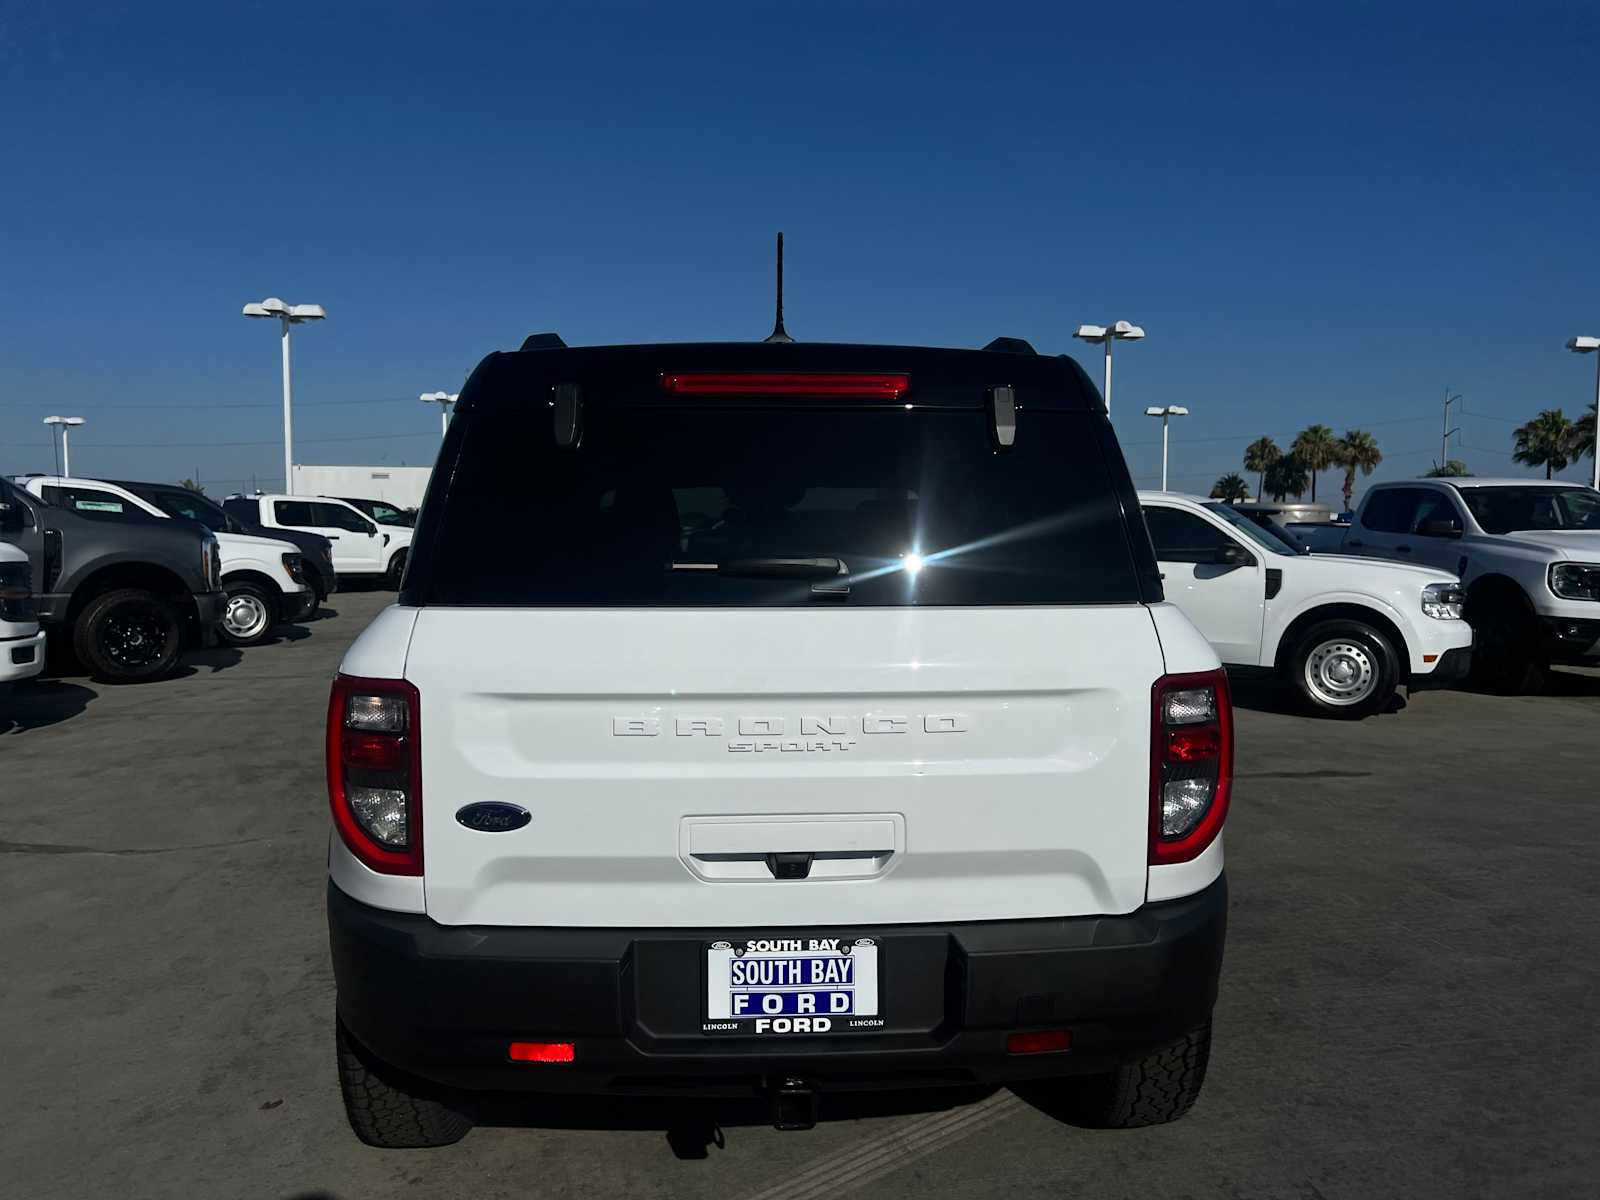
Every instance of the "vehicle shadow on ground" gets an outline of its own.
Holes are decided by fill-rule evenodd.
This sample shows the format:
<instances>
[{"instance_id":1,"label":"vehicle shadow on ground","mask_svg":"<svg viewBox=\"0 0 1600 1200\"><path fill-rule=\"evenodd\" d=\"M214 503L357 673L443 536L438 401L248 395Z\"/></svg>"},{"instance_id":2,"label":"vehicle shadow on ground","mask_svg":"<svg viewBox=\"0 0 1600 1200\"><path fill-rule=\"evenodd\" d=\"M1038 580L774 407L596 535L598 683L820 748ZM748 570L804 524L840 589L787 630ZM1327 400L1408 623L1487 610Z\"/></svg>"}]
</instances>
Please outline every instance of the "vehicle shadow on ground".
<instances>
[{"instance_id":1,"label":"vehicle shadow on ground","mask_svg":"<svg viewBox=\"0 0 1600 1200\"><path fill-rule=\"evenodd\" d=\"M1307 711L1292 688L1270 680L1258 679L1240 679L1230 677L1230 693L1235 707L1252 711L1313 719L1335 720L1333 718L1320 718ZM1408 699L1398 691L1386 707L1375 716L1382 717L1399 713L1407 707Z\"/></svg>"},{"instance_id":2,"label":"vehicle shadow on ground","mask_svg":"<svg viewBox=\"0 0 1600 1200\"><path fill-rule=\"evenodd\" d=\"M478 1126L531 1129L661 1131L674 1156L681 1160L707 1159L712 1149L726 1148L728 1131L773 1126L772 1108L764 1098L716 1099L567 1096L526 1096L513 1094L479 1097L474 1106ZM850 1093L824 1096L818 1112L819 1125L874 1117L918 1115L945 1112L981 1101L998 1090L992 1087L944 1087L910 1091Z\"/></svg>"},{"instance_id":3,"label":"vehicle shadow on ground","mask_svg":"<svg viewBox=\"0 0 1600 1200\"><path fill-rule=\"evenodd\" d=\"M21 733L66 721L81 714L98 694L91 688L54 679L35 679L7 689L0 688L0 735Z\"/></svg>"},{"instance_id":4,"label":"vehicle shadow on ground","mask_svg":"<svg viewBox=\"0 0 1600 1200\"><path fill-rule=\"evenodd\" d=\"M236 666L243 661L244 654L241 649L223 646L207 648L197 648L186 652L179 667L169 678L186 678L199 674L202 668L209 674L216 674ZM269 644L273 639L268 639L264 644Z\"/></svg>"}]
</instances>

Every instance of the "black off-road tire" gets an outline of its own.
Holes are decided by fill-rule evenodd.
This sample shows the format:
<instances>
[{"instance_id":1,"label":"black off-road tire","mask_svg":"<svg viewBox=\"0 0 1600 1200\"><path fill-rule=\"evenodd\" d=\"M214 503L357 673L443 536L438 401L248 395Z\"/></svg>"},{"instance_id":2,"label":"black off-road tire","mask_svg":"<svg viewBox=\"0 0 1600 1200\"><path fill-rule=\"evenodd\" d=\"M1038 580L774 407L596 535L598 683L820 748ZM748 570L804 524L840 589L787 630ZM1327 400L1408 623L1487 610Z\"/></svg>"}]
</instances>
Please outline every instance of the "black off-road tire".
<instances>
[{"instance_id":1,"label":"black off-road tire","mask_svg":"<svg viewBox=\"0 0 1600 1200\"><path fill-rule=\"evenodd\" d=\"M1397 650L1386 635L1373 626L1359 620L1342 618L1317 623L1300 634L1285 664L1286 678L1303 706L1310 714L1330 719L1359 720L1385 710L1393 700L1402 675ZM1365 692L1342 704L1336 699L1338 685L1329 679L1315 686L1307 675L1320 676L1319 662L1326 662L1330 670L1347 666L1355 673L1351 679L1364 681Z\"/></svg>"},{"instance_id":2,"label":"black off-road tire","mask_svg":"<svg viewBox=\"0 0 1600 1200\"><path fill-rule=\"evenodd\" d=\"M392 590L398 591L402 583L409 548L398 550L393 557L385 574L384 580L387 587Z\"/></svg>"},{"instance_id":3,"label":"black off-road tire","mask_svg":"<svg viewBox=\"0 0 1600 1200\"><path fill-rule=\"evenodd\" d=\"M440 1093L432 1093L422 1081L409 1079L377 1060L351 1036L342 1021L335 1022L339 1081L349 1123L359 1140L371 1146L396 1149L440 1147L458 1142L473 1126L472 1118L447 1102Z\"/></svg>"},{"instance_id":4,"label":"black off-road tire","mask_svg":"<svg viewBox=\"0 0 1600 1200\"><path fill-rule=\"evenodd\" d=\"M1183 1117L1194 1105L1203 1087L1211 1044L1211 1024L1209 1020L1203 1026L1162 1047L1136 1063L1127 1064L1108 1074L1064 1079L1056 1085L1062 1090L1060 1113L1073 1124L1100 1129L1136 1128L1169 1123Z\"/></svg>"},{"instance_id":5,"label":"black off-road tire","mask_svg":"<svg viewBox=\"0 0 1600 1200\"><path fill-rule=\"evenodd\" d=\"M1541 632L1534 617L1523 606L1499 594L1469 598L1466 615L1475 632L1469 682L1492 695L1514 696L1541 692L1548 682L1548 660L1541 644Z\"/></svg>"},{"instance_id":6,"label":"black off-road tire","mask_svg":"<svg viewBox=\"0 0 1600 1200\"><path fill-rule=\"evenodd\" d=\"M169 676L177 667L183 648L182 622L178 611L170 601L140 588L123 588L109 591L92 599L78 615L72 627L72 648L77 658L94 678L112 683L131 683L149 681ZM148 657L132 663L118 654L112 643L115 622L131 618L148 625L151 635L147 641Z\"/></svg>"}]
</instances>

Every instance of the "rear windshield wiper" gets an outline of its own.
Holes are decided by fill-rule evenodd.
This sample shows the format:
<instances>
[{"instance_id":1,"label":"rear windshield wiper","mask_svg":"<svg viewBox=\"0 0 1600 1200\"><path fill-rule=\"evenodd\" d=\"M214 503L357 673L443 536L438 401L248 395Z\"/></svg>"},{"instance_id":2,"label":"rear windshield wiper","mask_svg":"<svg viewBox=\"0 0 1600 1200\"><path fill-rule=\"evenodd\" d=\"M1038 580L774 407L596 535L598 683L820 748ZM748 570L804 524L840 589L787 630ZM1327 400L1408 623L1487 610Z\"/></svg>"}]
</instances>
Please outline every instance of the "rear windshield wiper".
<instances>
[{"instance_id":1,"label":"rear windshield wiper","mask_svg":"<svg viewBox=\"0 0 1600 1200\"><path fill-rule=\"evenodd\" d=\"M674 571L700 571L745 578L817 579L830 578L849 573L841 559L830 557L808 558L774 557L756 557L709 563L687 562L672 562L669 568Z\"/></svg>"}]
</instances>

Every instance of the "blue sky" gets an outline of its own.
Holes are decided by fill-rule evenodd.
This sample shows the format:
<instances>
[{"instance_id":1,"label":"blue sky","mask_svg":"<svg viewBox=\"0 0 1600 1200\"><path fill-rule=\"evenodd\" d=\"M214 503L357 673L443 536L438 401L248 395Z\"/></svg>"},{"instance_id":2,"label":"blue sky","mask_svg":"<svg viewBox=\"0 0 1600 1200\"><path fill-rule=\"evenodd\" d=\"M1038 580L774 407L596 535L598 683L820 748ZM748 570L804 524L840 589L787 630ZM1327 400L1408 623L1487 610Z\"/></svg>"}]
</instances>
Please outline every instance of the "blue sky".
<instances>
[{"instance_id":1,"label":"blue sky","mask_svg":"<svg viewBox=\"0 0 1600 1200\"><path fill-rule=\"evenodd\" d=\"M1194 414L1174 428L1174 487L1207 488L1260 432L1286 439L1309 422L1371 429L1388 457L1378 478L1417 474L1437 456L1443 388L1465 394L1458 455L1481 474L1508 472L1511 427L1546 406L1577 414L1593 399L1593 363L1564 351L1567 336L1600 333L1600 31L1589 5L940 6L884 3L783 5L56 4L0 0L0 127L8 185L0 192L0 471L50 470L46 413L86 415L73 447L78 474L200 478L214 494L282 474L276 329L238 315L242 303L271 294L327 306L330 320L295 337L297 459L306 462L429 462L437 446L437 411L416 401L420 391L455 390L482 354L551 328L573 343L760 338L770 329L771 234L787 231L789 328L800 339L979 345L1002 333L1077 356L1098 379L1099 353L1069 339L1078 322L1130 318L1150 334L1116 358L1115 422L1141 484L1159 477L1158 429L1144 405L1184 403Z\"/></svg>"}]
</instances>

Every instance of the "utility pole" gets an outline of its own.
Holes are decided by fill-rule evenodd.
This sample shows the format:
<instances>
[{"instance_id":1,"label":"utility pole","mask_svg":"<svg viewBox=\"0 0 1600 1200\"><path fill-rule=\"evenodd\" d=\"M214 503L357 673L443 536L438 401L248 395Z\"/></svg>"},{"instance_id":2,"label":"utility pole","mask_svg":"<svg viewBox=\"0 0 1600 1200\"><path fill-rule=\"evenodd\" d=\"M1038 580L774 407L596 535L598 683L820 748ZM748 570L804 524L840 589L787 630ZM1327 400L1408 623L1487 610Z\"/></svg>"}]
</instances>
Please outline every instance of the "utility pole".
<instances>
[{"instance_id":1,"label":"utility pole","mask_svg":"<svg viewBox=\"0 0 1600 1200\"><path fill-rule=\"evenodd\" d=\"M1449 412L1451 404L1462 399L1460 394L1453 395L1447 385L1444 391L1441 448L1441 455L1438 465L1440 472L1444 471L1448 464L1448 439L1452 434L1460 432L1459 426L1453 429L1449 426Z\"/></svg>"}]
</instances>

